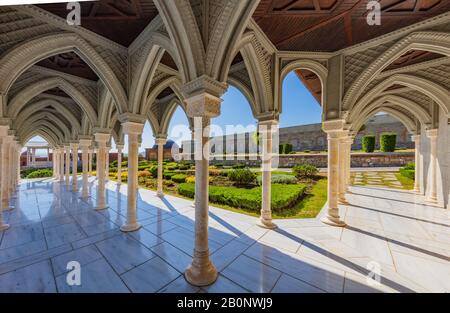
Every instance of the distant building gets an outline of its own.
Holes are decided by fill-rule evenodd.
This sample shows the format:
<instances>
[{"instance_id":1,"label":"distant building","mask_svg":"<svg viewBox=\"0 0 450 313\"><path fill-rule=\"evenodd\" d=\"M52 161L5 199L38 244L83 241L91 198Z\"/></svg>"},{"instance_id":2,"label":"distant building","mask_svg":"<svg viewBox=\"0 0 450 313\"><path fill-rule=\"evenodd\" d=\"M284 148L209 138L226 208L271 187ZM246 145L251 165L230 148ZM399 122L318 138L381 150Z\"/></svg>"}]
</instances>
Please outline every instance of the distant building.
<instances>
[{"instance_id":1,"label":"distant building","mask_svg":"<svg viewBox=\"0 0 450 313\"><path fill-rule=\"evenodd\" d=\"M303 125L279 129L279 144L289 143L293 145L293 151L299 152L304 151L323 151L328 149L327 144L327 134L322 131L322 126L319 122L318 124ZM362 149L361 142L363 135L376 135L377 148L379 148L379 138L383 132L397 133L397 147L402 148L413 148L415 143L411 140L411 136L405 126L400 121L389 115L383 114L372 117L358 134L352 147L353 151ZM227 153L237 152L238 154L247 153L251 150L250 147L255 145L254 134L250 133L213 137L211 144L213 154L215 150ZM185 141L182 145L184 154L188 151L193 151L193 145L191 141Z\"/></svg>"},{"instance_id":2,"label":"distant building","mask_svg":"<svg viewBox=\"0 0 450 313\"><path fill-rule=\"evenodd\" d=\"M172 152L172 148L178 149L179 148L177 144L172 140L167 140L166 144L164 145L163 154L163 159L167 160L171 160L173 159ZM151 148L146 148L145 151L145 159L151 161L153 161L157 160L158 147L156 144Z\"/></svg>"}]
</instances>

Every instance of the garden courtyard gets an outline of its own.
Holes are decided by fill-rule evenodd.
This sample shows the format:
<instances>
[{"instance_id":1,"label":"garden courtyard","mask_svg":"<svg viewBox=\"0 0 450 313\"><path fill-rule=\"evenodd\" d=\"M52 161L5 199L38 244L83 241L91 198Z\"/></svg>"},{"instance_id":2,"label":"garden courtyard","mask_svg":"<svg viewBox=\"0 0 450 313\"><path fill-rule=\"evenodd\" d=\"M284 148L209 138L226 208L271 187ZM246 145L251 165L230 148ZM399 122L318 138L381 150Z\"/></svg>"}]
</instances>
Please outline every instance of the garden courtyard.
<instances>
[{"instance_id":1,"label":"garden courtyard","mask_svg":"<svg viewBox=\"0 0 450 313\"><path fill-rule=\"evenodd\" d=\"M89 185L92 197L85 201L60 182L53 179L23 180L18 188L17 197L11 201L16 209L5 213L5 219L12 227L0 236L0 292L7 292L275 292L399 292L450 291L449 277L450 273L449 226L447 214L442 209L422 204L422 198L408 191L365 186L351 187L351 193L347 197L352 205L340 206L341 216L348 226L342 229L325 225L319 219L327 210L322 210L316 218L275 220L279 227L274 231L257 227L258 218L210 206L209 240L211 257L220 274L218 280L212 286L199 288L189 285L182 274L191 261L194 242L194 209L190 200L169 195L159 198L154 191L140 188L138 192L137 208L138 220L143 226L138 232L123 233L118 229L126 218L127 185L108 181L106 195L109 206L108 210L94 211L97 179L91 176ZM66 265L69 260L78 260L81 265L83 285L70 287L66 282ZM379 283L366 277L373 271L379 273Z\"/></svg>"}]
</instances>

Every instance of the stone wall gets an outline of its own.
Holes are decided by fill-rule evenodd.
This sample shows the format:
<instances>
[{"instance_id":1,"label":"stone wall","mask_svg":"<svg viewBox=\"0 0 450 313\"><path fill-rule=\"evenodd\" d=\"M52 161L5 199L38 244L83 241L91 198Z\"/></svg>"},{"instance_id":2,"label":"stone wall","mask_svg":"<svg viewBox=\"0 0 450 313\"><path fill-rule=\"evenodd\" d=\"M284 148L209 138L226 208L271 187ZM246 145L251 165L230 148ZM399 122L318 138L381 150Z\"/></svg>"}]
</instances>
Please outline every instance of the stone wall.
<instances>
[{"instance_id":1,"label":"stone wall","mask_svg":"<svg viewBox=\"0 0 450 313\"><path fill-rule=\"evenodd\" d=\"M412 152L398 152L394 153L353 153L351 159L352 163L352 167L400 167L412 162L414 162L415 154ZM311 164L321 168L327 168L328 156L327 154L290 154L288 155L280 155L278 159L278 168L290 168L300 164ZM260 160L252 160L247 158L246 160L211 160L210 164L218 164L218 163L230 166L236 164L245 164L252 167L257 167L261 165Z\"/></svg>"}]
</instances>

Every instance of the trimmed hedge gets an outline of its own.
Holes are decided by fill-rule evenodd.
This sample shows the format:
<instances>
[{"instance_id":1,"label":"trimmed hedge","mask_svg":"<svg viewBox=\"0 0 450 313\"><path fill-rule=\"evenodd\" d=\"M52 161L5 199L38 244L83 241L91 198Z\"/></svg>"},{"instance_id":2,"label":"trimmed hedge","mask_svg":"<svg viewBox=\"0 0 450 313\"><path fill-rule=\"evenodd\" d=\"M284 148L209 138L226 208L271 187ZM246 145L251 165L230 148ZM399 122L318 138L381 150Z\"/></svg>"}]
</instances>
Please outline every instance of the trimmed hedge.
<instances>
[{"instance_id":1,"label":"trimmed hedge","mask_svg":"<svg viewBox=\"0 0 450 313\"><path fill-rule=\"evenodd\" d=\"M176 183L185 183L186 181L187 175L183 174L177 174L171 177L173 178L171 180Z\"/></svg>"},{"instance_id":2,"label":"trimmed hedge","mask_svg":"<svg viewBox=\"0 0 450 313\"><path fill-rule=\"evenodd\" d=\"M28 179L32 179L39 178L52 177L53 175L53 171L50 169L38 169L40 170L36 170L30 173L25 177Z\"/></svg>"},{"instance_id":3,"label":"trimmed hedge","mask_svg":"<svg viewBox=\"0 0 450 313\"><path fill-rule=\"evenodd\" d=\"M235 169L243 169L247 167L247 165L243 164L236 164L232 165L232 168Z\"/></svg>"},{"instance_id":4,"label":"trimmed hedge","mask_svg":"<svg viewBox=\"0 0 450 313\"><path fill-rule=\"evenodd\" d=\"M375 151L375 147L376 137L373 135L367 135L362 138L362 147L363 151L367 153L371 153Z\"/></svg>"},{"instance_id":5,"label":"trimmed hedge","mask_svg":"<svg viewBox=\"0 0 450 313\"><path fill-rule=\"evenodd\" d=\"M257 187L250 189L232 187L210 186L209 189L209 199L212 203L216 203L226 205L251 211L255 213L261 211L261 202L262 196L261 191L261 187ZM274 184L272 186L272 197L271 206L273 211L280 211L291 207L297 203L303 196L306 190L306 186L299 184L294 185ZM193 184L184 183L178 186L178 191L180 195L190 198L194 198L195 194L195 185Z\"/></svg>"},{"instance_id":6,"label":"trimmed hedge","mask_svg":"<svg viewBox=\"0 0 450 313\"><path fill-rule=\"evenodd\" d=\"M393 133L382 133L380 139L380 148L382 152L393 152L395 151L397 138L397 134Z\"/></svg>"},{"instance_id":7,"label":"trimmed hedge","mask_svg":"<svg viewBox=\"0 0 450 313\"><path fill-rule=\"evenodd\" d=\"M284 144L280 144L279 147L279 154L290 154L293 150L293 145L288 143Z\"/></svg>"},{"instance_id":8,"label":"trimmed hedge","mask_svg":"<svg viewBox=\"0 0 450 313\"><path fill-rule=\"evenodd\" d=\"M163 178L167 180L171 180L173 176L175 176L177 173L169 171L165 171L164 173L163 171Z\"/></svg>"},{"instance_id":9,"label":"trimmed hedge","mask_svg":"<svg viewBox=\"0 0 450 313\"><path fill-rule=\"evenodd\" d=\"M404 167L400 169L400 174L403 176L408 178L412 180L415 180L415 164L413 163L409 163Z\"/></svg>"}]
</instances>

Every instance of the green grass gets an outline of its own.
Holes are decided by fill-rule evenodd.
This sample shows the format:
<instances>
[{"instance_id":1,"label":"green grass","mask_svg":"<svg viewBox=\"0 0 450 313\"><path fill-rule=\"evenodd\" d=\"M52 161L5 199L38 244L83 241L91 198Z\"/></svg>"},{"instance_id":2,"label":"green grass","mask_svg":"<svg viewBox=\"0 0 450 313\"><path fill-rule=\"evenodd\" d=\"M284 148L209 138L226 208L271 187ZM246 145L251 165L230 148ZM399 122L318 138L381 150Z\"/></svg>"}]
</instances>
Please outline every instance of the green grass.
<instances>
[{"instance_id":1,"label":"green grass","mask_svg":"<svg viewBox=\"0 0 450 313\"><path fill-rule=\"evenodd\" d=\"M410 190L414 189L414 180L413 180L398 173L396 176L397 179L402 185L405 190Z\"/></svg>"},{"instance_id":2,"label":"green grass","mask_svg":"<svg viewBox=\"0 0 450 313\"><path fill-rule=\"evenodd\" d=\"M321 179L315 184L303 199L292 208L281 212L275 212L272 217L278 219L295 218L303 219L308 218L315 218L319 213L325 204L327 200L327 193L328 179Z\"/></svg>"}]
</instances>

